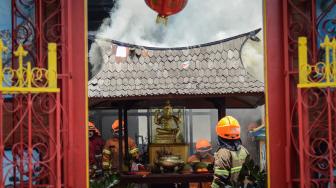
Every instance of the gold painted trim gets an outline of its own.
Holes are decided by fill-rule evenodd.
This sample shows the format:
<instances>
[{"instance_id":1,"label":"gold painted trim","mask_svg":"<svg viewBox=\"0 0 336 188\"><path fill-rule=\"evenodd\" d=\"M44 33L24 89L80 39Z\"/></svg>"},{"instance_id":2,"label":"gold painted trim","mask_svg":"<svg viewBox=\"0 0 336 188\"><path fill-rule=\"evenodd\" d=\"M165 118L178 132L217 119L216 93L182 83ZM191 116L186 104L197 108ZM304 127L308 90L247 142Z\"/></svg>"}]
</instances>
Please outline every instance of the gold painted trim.
<instances>
[{"instance_id":1,"label":"gold painted trim","mask_svg":"<svg viewBox=\"0 0 336 188\"><path fill-rule=\"evenodd\" d=\"M325 61L321 61L317 62L313 65L308 63L308 54L307 37L298 37L298 49L299 71L299 84L297 84L297 88L326 88L330 87L332 88L336 87L336 59L335 55L336 49L336 40L332 39L330 40L328 36L326 36L323 43L320 44L321 49L325 49ZM310 79L313 74L313 73L317 76L315 80Z\"/></svg>"},{"instance_id":2,"label":"gold painted trim","mask_svg":"<svg viewBox=\"0 0 336 188\"><path fill-rule=\"evenodd\" d=\"M85 131L86 147L86 177L87 181L86 186L87 188L91 187L89 185L89 144L88 125L88 81L88 6L87 0L84 0L84 36L85 34L84 38L85 48L84 46L85 52L84 62L85 66L85 110L85 117L86 115L85 124L86 125L85 127L86 133Z\"/></svg>"},{"instance_id":3,"label":"gold painted trim","mask_svg":"<svg viewBox=\"0 0 336 188\"><path fill-rule=\"evenodd\" d=\"M264 91L265 97L265 117L266 137L266 153L267 173L267 187L270 188L271 183L270 178L270 157L269 138L269 126L268 107L268 89L267 70L268 65L267 60L267 47L266 49L267 43L267 29L266 24L267 26L266 13L266 4L267 0L263 0L263 27L264 47L263 45L264 51L264 87L265 87Z\"/></svg>"},{"instance_id":4,"label":"gold painted trim","mask_svg":"<svg viewBox=\"0 0 336 188\"><path fill-rule=\"evenodd\" d=\"M11 67L2 67L2 53L8 49L5 47L1 38L0 39L0 92L4 94L27 93L53 93L60 92L60 90L57 86L57 47L56 43L48 43L48 69L36 67L32 67L31 62L27 61L24 67L24 57L28 56L28 51L25 50L22 44L19 44L19 47L13 52L14 56L13 58L17 58L19 66L16 70ZM38 82L45 79L47 81L40 85ZM6 79L6 73L9 76ZM9 85L4 87L3 84Z\"/></svg>"}]
</instances>

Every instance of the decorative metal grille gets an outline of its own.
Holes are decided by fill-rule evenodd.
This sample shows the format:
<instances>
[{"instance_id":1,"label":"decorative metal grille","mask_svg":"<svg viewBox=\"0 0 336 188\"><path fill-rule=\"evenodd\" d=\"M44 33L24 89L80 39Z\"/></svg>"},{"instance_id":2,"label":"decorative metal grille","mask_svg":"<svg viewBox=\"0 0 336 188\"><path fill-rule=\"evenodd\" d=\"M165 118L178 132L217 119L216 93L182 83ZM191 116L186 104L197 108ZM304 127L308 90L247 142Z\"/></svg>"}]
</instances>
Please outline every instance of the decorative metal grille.
<instances>
[{"instance_id":1,"label":"decorative metal grille","mask_svg":"<svg viewBox=\"0 0 336 188\"><path fill-rule=\"evenodd\" d=\"M333 80L333 63L329 62L330 68L324 68L327 66L329 59L323 44L326 34L333 37L330 33L335 23L329 19L330 14L334 14L336 1L325 1L324 8L317 11L317 5L320 6L321 1L306 1L286 0L283 4L285 51L286 95L286 133L287 137L286 146L286 169L288 187L334 187L335 136L336 112L335 106L336 102L335 97L335 89L331 88ZM305 46L301 50L306 50L306 55L302 60L306 63L301 67L299 66L299 44ZM299 68L306 73L299 76ZM305 39L297 40L304 35ZM324 44L329 44L329 40ZM323 67L320 62L324 62Z\"/></svg>"},{"instance_id":2,"label":"decorative metal grille","mask_svg":"<svg viewBox=\"0 0 336 188\"><path fill-rule=\"evenodd\" d=\"M65 151L68 140L67 127L68 123L66 114L63 108L65 100L61 96L59 88L63 88L64 82L56 79L64 77L62 63L65 55L64 42L62 36L62 24L65 18L62 8L62 0L11 0L12 10L12 43L8 49L12 53L10 63L4 64L0 61L0 174L0 188L7 186L18 187L67 187L66 179L64 171L67 155ZM0 42L0 55L7 48Z\"/></svg>"}]
</instances>

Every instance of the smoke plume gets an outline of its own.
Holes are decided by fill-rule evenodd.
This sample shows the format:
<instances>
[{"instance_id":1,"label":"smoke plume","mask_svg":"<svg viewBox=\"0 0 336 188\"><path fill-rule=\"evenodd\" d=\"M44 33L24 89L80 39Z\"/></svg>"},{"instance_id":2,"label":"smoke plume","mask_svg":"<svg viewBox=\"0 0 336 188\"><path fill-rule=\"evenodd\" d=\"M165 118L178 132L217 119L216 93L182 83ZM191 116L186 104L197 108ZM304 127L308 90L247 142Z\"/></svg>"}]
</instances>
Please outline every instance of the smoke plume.
<instances>
[{"instance_id":1,"label":"smoke plume","mask_svg":"<svg viewBox=\"0 0 336 188\"><path fill-rule=\"evenodd\" d=\"M167 27L156 23L155 21L157 13L150 9L143 0L118 0L116 6L111 10L110 19L106 20L96 34L96 37L116 40L129 43L140 45L160 47L180 47L200 44L214 41L248 32L258 28L262 28L262 0L193 0L189 0L187 5L184 10L177 14L169 17ZM263 49L262 32L258 35L261 40L260 42L249 41L244 48L243 53L243 61L248 71L257 78L263 81Z\"/></svg>"}]
</instances>

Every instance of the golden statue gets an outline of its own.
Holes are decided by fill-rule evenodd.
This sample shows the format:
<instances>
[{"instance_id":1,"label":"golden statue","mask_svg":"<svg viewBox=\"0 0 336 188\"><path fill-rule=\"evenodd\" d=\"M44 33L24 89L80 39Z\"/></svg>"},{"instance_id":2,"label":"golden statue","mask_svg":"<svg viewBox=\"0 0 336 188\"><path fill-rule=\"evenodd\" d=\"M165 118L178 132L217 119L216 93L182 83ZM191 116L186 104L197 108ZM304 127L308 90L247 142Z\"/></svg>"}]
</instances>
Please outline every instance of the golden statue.
<instances>
[{"instance_id":1,"label":"golden statue","mask_svg":"<svg viewBox=\"0 0 336 188\"><path fill-rule=\"evenodd\" d=\"M183 137L181 133L180 126L182 122L182 115L180 109L178 112L178 116L173 115L173 109L168 100L162 111L162 115L160 117L160 110L156 110L155 113L154 119L154 123L159 126L156 130L155 143L182 143L183 141Z\"/></svg>"}]
</instances>

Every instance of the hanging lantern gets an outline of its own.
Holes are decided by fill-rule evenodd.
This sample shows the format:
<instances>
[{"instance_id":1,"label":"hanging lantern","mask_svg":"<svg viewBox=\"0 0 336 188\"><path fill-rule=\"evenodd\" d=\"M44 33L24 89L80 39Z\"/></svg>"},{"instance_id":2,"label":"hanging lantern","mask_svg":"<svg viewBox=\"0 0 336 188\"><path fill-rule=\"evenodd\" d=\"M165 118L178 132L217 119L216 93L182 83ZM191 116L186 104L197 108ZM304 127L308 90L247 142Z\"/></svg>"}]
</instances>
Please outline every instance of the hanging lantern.
<instances>
[{"instance_id":1,"label":"hanging lantern","mask_svg":"<svg viewBox=\"0 0 336 188\"><path fill-rule=\"evenodd\" d=\"M167 24L168 16L173 15L183 10L186 5L188 1L189 0L145 0L146 4L152 9L158 13L158 14L156 22L159 23L164 23L165 25Z\"/></svg>"}]
</instances>

